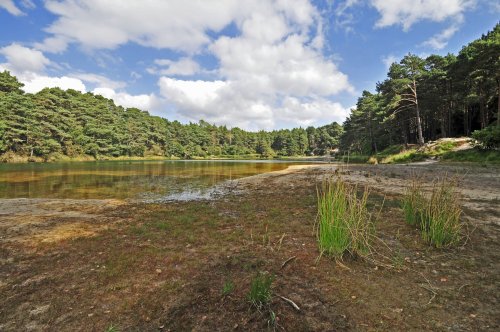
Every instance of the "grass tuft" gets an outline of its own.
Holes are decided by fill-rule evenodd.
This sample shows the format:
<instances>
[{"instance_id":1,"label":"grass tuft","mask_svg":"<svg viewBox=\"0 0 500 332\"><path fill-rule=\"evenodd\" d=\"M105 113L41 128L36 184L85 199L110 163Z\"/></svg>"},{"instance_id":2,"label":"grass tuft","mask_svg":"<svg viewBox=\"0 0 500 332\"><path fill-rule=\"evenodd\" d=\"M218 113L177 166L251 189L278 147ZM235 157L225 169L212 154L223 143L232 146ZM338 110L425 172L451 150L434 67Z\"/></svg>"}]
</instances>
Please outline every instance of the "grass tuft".
<instances>
[{"instance_id":1,"label":"grass tuft","mask_svg":"<svg viewBox=\"0 0 500 332\"><path fill-rule=\"evenodd\" d=\"M225 296L229 295L230 294L234 291L235 287L234 282L230 280L226 280L224 283L222 291L222 295Z\"/></svg>"},{"instance_id":2,"label":"grass tuft","mask_svg":"<svg viewBox=\"0 0 500 332\"><path fill-rule=\"evenodd\" d=\"M267 273L260 272L255 276L251 282L250 286L250 290L247 296L249 301L259 310L260 310L265 306L269 304L272 298L272 292L271 287L275 277Z\"/></svg>"},{"instance_id":3,"label":"grass tuft","mask_svg":"<svg viewBox=\"0 0 500 332\"><path fill-rule=\"evenodd\" d=\"M429 198L423 192L421 182L414 178L405 191L402 206L407 223L418 226L421 230L423 239L436 247L441 247L453 245L459 242L461 238L461 229L460 216L462 212L459 204L460 200L456 189L457 183L456 179L445 178L434 182Z\"/></svg>"},{"instance_id":4,"label":"grass tuft","mask_svg":"<svg viewBox=\"0 0 500 332\"><path fill-rule=\"evenodd\" d=\"M347 184L339 175L324 182L321 188L317 190L318 200L318 226L317 231L319 247L321 254L341 258L347 252L353 255L358 255L363 256L369 251L369 239L373 229L373 224L371 221L371 216L368 212L367 208L368 190L364 190L362 196L358 198L356 192L358 187Z\"/></svg>"},{"instance_id":5,"label":"grass tuft","mask_svg":"<svg viewBox=\"0 0 500 332\"><path fill-rule=\"evenodd\" d=\"M424 196L422 190L421 182L418 178L413 178L409 185L405 189L402 204L402 208L404 213L405 219L407 223L413 226L420 225L423 213L426 205Z\"/></svg>"}]
</instances>

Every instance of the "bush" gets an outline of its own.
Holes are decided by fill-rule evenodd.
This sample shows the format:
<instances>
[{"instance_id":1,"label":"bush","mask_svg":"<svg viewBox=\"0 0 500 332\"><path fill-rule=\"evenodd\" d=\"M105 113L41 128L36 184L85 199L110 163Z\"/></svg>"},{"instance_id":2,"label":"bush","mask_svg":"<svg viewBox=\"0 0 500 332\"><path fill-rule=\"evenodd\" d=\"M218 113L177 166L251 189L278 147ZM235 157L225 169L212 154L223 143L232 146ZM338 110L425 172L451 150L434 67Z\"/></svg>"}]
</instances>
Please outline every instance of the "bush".
<instances>
[{"instance_id":1,"label":"bush","mask_svg":"<svg viewBox=\"0 0 500 332\"><path fill-rule=\"evenodd\" d=\"M481 130L477 130L472 133L472 137L476 140L481 147L485 149L496 149L500 148L500 125L491 125Z\"/></svg>"},{"instance_id":2,"label":"bush","mask_svg":"<svg viewBox=\"0 0 500 332\"><path fill-rule=\"evenodd\" d=\"M326 254L330 256L341 258L347 252L353 255L365 255L369 248L369 238L370 234L373 230L373 225L371 221L371 217L367 210L368 190L364 190L362 197L358 198L356 194L357 187L347 184L340 176L324 181L321 190L318 190L318 241L321 254Z\"/></svg>"}]
</instances>

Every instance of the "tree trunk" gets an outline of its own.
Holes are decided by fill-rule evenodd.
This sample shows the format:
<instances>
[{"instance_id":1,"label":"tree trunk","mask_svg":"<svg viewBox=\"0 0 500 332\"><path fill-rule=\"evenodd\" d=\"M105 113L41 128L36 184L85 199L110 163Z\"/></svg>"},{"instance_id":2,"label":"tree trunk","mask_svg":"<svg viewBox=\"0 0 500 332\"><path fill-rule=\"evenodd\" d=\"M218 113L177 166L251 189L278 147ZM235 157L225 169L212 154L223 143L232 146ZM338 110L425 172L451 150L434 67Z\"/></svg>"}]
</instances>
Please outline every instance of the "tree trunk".
<instances>
[{"instance_id":1,"label":"tree trunk","mask_svg":"<svg viewBox=\"0 0 500 332\"><path fill-rule=\"evenodd\" d=\"M479 90L479 101L480 119L481 129L483 129L487 126L485 100L483 93L482 85L480 85Z\"/></svg>"},{"instance_id":2,"label":"tree trunk","mask_svg":"<svg viewBox=\"0 0 500 332\"><path fill-rule=\"evenodd\" d=\"M447 137L446 128L446 117L445 113L446 107L443 106L441 109L440 115L441 115L440 127L441 131L441 138Z\"/></svg>"},{"instance_id":3,"label":"tree trunk","mask_svg":"<svg viewBox=\"0 0 500 332\"><path fill-rule=\"evenodd\" d=\"M497 125L500 126L500 78L496 78L497 86L497 99L498 97L497 104Z\"/></svg>"},{"instance_id":4,"label":"tree trunk","mask_svg":"<svg viewBox=\"0 0 500 332\"><path fill-rule=\"evenodd\" d=\"M416 119L417 124L418 142L419 145L423 145L424 143L424 139L422 133L422 127L421 123L420 112L418 103L417 90L416 86L416 82L417 81L413 80L413 84L415 99Z\"/></svg>"}]
</instances>

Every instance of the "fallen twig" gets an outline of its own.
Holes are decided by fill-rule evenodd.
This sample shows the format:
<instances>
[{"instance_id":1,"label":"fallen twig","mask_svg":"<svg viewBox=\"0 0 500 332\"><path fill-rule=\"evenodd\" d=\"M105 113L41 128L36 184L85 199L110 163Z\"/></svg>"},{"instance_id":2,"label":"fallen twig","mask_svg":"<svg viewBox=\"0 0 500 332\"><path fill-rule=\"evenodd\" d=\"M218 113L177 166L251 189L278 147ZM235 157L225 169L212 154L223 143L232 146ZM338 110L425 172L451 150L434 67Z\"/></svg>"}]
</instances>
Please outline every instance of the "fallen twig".
<instances>
[{"instance_id":1,"label":"fallen twig","mask_svg":"<svg viewBox=\"0 0 500 332\"><path fill-rule=\"evenodd\" d=\"M282 269L290 262L295 259L296 259L296 256L293 256L291 257L282 263L284 264L281 265L281 269Z\"/></svg>"},{"instance_id":2,"label":"fallen twig","mask_svg":"<svg viewBox=\"0 0 500 332\"><path fill-rule=\"evenodd\" d=\"M298 311L300 311L300 308L296 303L289 299L280 295L279 296L280 298L289 304L295 309Z\"/></svg>"}]
</instances>

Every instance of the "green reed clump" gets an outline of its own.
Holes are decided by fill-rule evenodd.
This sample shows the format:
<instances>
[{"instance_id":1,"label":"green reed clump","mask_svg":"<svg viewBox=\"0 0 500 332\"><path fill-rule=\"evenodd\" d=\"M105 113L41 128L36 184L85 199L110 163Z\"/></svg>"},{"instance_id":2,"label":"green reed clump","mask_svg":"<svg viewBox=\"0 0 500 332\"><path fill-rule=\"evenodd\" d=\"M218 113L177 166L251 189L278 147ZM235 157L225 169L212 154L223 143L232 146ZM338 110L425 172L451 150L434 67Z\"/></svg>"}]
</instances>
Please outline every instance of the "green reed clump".
<instances>
[{"instance_id":1,"label":"green reed clump","mask_svg":"<svg viewBox=\"0 0 500 332\"><path fill-rule=\"evenodd\" d=\"M368 190L364 190L362 196L358 198L356 192L358 187L347 184L339 175L335 177L325 181L317 192L318 200L318 222L317 231L319 247L321 254L340 258L347 252L353 255L365 255L369 249L369 238L373 228L370 215L367 209Z\"/></svg>"},{"instance_id":2,"label":"green reed clump","mask_svg":"<svg viewBox=\"0 0 500 332\"><path fill-rule=\"evenodd\" d=\"M402 207L404 214L406 222L411 225L420 225L421 223L422 215L425 209L426 203L425 198L423 194L421 182L417 178L413 178L409 185L405 189L403 198L402 203Z\"/></svg>"},{"instance_id":3,"label":"green reed clump","mask_svg":"<svg viewBox=\"0 0 500 332\"><path fill-rule=\"evenodd\" d=\"M259 272L252 280L250 286L250 290L247 296L248 300L259 310L268 304L269 304L272 298L272 293L271 286L274 280L273 276L267 273Z\"/></svg>"},{"instance_id":4,"label":"green reed clump","mask_svg":"<svg viewBox=\"0 0 500 332\"><path fill-rule=\"evenodd\" d=\"M422 218L421 228L423 239L437 247L452 245L460 241L461 235L461 227L460 218L462 211L459 202L459 195L456 190L456 181L443 178L442 180L434 183L432 193L428 202Z\"/></svg>"},{"instance_id":5,"label":"green reed clump","mask_svg":"<svg viewBox=\"0 0 500 332\"><path fill-rule=\"evenodd\" d=\"M405 191L402 204L403 210L407 223L418 226L422 233L422 238L427 242L437 247L441 247L455 244L460 241L461 235L461 229L460 216L462 212L460 205L460 198L456 188L457 184L455 179L445 178L434 182L431 193L426 196L423 191L420 180L415 179L408 185Z\"/></svg>"}]
</instances>

